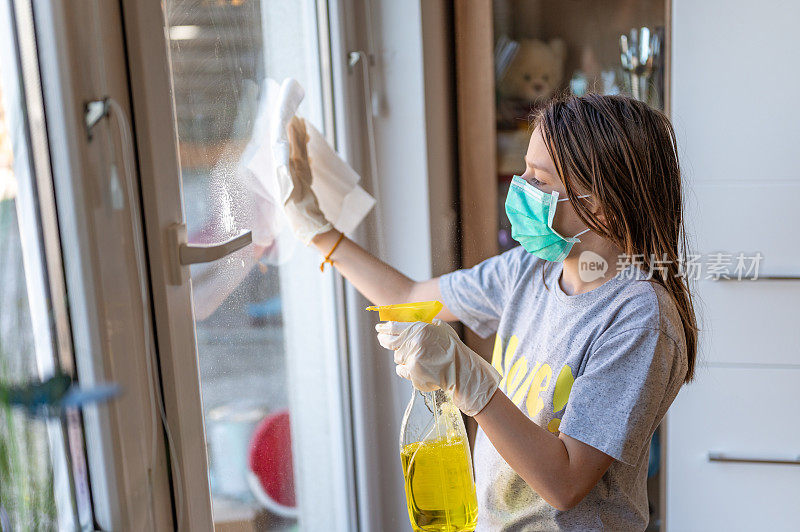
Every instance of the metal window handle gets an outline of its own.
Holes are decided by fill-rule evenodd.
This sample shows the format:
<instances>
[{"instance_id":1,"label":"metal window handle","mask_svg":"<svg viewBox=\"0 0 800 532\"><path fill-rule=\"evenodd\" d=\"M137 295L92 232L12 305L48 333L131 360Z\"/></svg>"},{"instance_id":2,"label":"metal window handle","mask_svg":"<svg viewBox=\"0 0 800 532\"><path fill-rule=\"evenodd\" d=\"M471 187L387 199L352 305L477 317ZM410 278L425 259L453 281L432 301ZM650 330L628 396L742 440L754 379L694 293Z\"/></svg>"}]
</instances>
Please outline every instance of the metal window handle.
<instances>
[{"instance_id":1,"label":"metal window handle","mask_svg":"<svg viewBox=\"0 0 800 532\"><path fill-rule=\"evenodd\" d=\"M186 281L186 271L184 267L193 264L212 262L231 254L243 248L252 243L252 232L248 230L243 230L237 235L225 241L214 244L190 244L187 240L187 229L185 223L173 224L170 228L170 249L172 268L172 284L179 285Z\"/></svg>"},{"instance_id":2,"label":"metal window handle","mask_svg":"<svg viewBox=\"0 0 800 532\"><path fill-rule=\"evenodd\" d=\"M249 230L242 230L240 234L226 241L216 244L192 244L184 243L179 245L179 256L181 265L187 265L201 263L212 262L241 249L252 242L252 232Z\"/></svg>"},{"instance_id":3,"label":"metal window handle","mask_svg":"<svg viewBox=\"0 0 800 532\"><path fill-rule=\"evenodd\" d=\"M755 457L749 456L735 455L718 452L708 452L708 462L723 462L746 463L771 464L777 464L800 465L800 455L794 458L789 457L785 458Z\"/></svg>"}]
</instances>

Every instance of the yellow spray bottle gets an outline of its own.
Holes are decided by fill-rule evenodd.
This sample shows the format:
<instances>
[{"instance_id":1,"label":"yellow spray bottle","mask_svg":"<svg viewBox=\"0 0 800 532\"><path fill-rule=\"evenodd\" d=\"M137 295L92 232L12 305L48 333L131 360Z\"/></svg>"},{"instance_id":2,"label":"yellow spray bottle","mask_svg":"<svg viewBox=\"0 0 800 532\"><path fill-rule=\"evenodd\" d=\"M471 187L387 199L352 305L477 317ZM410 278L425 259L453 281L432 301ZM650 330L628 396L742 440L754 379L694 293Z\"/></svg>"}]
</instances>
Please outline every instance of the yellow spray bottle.
<instances>
[{"instance_id":1,"label":"yellow spray bottle","mask_svg":"<svg viewBox=\"0 0 800 532\"><path fill-rule=\"evenodd\" d=\"M452 393L443 390L427 393L414 390L402 421L400 437L400 451L405 483L405 492L410 520L414 531L448 532L473 531L477 523L477 500L470 452L464 424L460 412L452 401ZM443 306L439 301L428 301L366 308L379 312L379 318L383 321L421 321L430 323Z\"/></svg>"}]
</instances>

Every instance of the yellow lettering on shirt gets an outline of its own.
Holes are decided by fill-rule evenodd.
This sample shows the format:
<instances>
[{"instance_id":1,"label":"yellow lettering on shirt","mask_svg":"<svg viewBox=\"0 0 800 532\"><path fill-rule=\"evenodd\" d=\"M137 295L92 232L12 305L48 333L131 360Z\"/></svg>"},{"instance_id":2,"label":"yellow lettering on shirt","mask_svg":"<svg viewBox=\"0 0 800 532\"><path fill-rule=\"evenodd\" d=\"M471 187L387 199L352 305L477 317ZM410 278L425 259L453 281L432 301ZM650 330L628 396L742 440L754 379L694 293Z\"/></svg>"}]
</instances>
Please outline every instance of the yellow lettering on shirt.
<instances>
[{"instance_id":1,"label":"yellow lettering on shirt","mask_svg":"<svg viewBox=\"0 0 800 532\"><path fill-rule=\"evenodd\" d=\"M503 356L502 343L502 339L500 335L496 333L495 340L493 349L492 360L492 365L502 376L503 372L503 367L502 360Z\"/></svg>"},{"instance_id":2,"label":"yellow lettering on shirt","mask_svg":"<svg viewBox=\"0 0 800 532\"><path fill-rule=\"evenodd\" d=\"M521 356L511 367L508 371L506 379L506 394L510 396L516 391L528 371L527 364L527 359Z\"/></svg>"},{"instance_id":3,"label":"yellow lettering on shirt","mask_svg":"<svg viewBox=\"0 0 800 532\"><path fill-rule=\"evenodd\" d=\"M550 365L541 362L537 362L529 368L527 357L521 357L512 364L511 362L516 352L520 340L516 335L512 335L505 346L503 340L500 335L496 335L492 355L492 365L502 376L499 386L509 397L514 404L521 407L523 400L529 416L533 417L544 408L544 400L541 393L548 389L552 379L553 371ZM575 379L572 368L565 364L561 369L555 381L552 399L554 413L561 411L567 404ZM560 418L555 418L548 423L547 429L555 434L559 432Z\"/></svg>"},{"instance_id":4,"label":"yellow lettering on shirt","mask_svg":"<svg viewBox=\"0 0 800 532\"><path fill-rule=\"evenodd\" d=\"M553 396L553 412L555 413L563 409L567 405L574 379L570 365L564 365L561 370L556 380L555 388Z\"/></svg>"},{"instance_id":5,"label":"yellow lettering on shirt","mask_svg":"<svg viewBox=\"0 0 800 532\"><path fill-rule=\"evenodd\" d=\"M497 345L502 342L496 342L495 347L492 364L500 373L503 376L499 384L500 389L505 389L506 378L510 371L510 362L516 351L519 340L516 335L512 335L508 342L503 357L502 350L502 346L498 349Z\"/></svg>"},{"instance_id":6,"label":"yellow lettering on shirt","mask_svg":"<svg viewBox=\"0 0 800 532\"><path fill-rule=\"evenodd\" d=\"M536 372L529 390L526 402L526 406L529 416L533 417L541 411L544 406L544 401L539 395L548 388L552 375L552 368L547 364L542 364Z\"/></svg>"},{"instance_id":7,"label":"yellow lettering on shirt","mask_svg":"<svg viewBox=\"0 0 800 532\"><path fill-rule=\"evenodd\" d=\"M527 377L524 381L516 390L511 397L511 401L518 406L525 396L530 386L530 384L535 374L536 370L541 363L537 362L529 372Z\"/></svg>"}]
</instances>

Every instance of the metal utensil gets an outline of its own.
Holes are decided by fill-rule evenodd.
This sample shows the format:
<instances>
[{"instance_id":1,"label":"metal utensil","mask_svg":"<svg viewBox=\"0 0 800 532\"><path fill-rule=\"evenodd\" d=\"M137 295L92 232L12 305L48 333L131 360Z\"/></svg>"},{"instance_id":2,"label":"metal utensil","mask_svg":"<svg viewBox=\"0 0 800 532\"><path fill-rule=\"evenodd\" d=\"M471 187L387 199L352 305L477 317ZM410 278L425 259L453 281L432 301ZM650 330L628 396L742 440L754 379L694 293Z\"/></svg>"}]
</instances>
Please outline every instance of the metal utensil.
<instances>
[{"instance_id":1,"label":"metal utensil","mask_svg":"<svg viewBox=\"0 0 800 532\"><path fill-rule=\"evenodd\" d=\"M631 29L629 35L620 35L620 56L622 68L629 76L632 97L642 101L648 101L648 90L651 77L656 67L656 60L660 53L660 38L657 32L653 32L647 27Z\"/></svg>"}]
</instances>

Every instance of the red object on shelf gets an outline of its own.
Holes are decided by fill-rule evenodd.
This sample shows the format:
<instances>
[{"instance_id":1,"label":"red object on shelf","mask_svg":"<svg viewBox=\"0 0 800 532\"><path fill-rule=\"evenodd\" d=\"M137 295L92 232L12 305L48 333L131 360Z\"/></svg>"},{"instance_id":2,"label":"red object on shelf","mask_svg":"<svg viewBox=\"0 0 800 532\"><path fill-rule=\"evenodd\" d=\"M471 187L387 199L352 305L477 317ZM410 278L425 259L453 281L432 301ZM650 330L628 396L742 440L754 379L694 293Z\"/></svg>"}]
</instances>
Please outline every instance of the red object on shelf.
<instances>
[{"instance_id":1,"label":"red object on shelf","mask_svg":"<svg viewBox=\"0 0 800 532\"><path fill-rule=\"evenodd\" d=\"M265 494L273 501L283 507L292 508L296 507L289 414L288 410L281 410L269 415L263 419L254 431L250 442L248 459L250 469L258 480Z\"/></svg>"}]
</instances>

